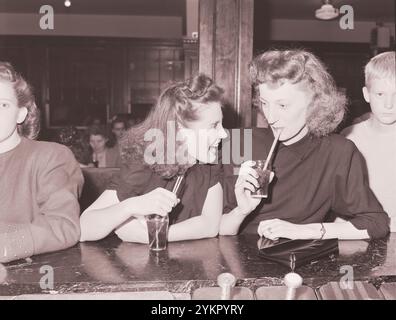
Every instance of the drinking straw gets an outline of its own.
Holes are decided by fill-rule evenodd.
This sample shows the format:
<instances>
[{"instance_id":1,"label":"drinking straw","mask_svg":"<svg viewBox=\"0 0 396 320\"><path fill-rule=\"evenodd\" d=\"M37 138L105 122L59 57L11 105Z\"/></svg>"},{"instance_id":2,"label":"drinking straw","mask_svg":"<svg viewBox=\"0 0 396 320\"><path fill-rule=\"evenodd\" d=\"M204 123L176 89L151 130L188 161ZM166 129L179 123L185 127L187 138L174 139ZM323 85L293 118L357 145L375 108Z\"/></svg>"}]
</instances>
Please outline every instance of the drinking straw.
<instances>
[{"instance_id":1,"label":"drinking straw","mask_svg":"<svg viewBox=\"0 0 396 320\"><path fill-rule=\"evenodd\" d=\"M177 178L177 179L172 191L175 194L177 194L178 188L179 188L181 183L183 179L183 175L179 175Z\"/></svg>"},{"instance_id":2,"label":"drinking straw","mask_svg":"<svg viewBox=\"0 0 396 320\"><path fill-rule=\"evenodd\" d=\"M265 163L263 169L264 172L267 168L273 153L280 136L282 130L280 129L278 129L273 142L270 150Z\"/></svg>"}]
</instances>

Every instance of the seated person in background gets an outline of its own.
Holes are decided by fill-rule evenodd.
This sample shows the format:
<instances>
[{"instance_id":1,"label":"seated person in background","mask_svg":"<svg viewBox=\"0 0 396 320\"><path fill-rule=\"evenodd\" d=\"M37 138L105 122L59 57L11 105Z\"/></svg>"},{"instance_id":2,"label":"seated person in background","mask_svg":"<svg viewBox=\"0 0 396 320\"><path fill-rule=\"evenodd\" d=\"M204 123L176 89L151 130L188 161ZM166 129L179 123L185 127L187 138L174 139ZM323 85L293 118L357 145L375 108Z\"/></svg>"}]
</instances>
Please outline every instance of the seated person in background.
<instances>
[{"instance_id":1,"label":"seated person in background","mask_svg":"<svg viewBox=\"0 0 396 320\"><path fill-rule=\"evenodd\" d=\"M38 136L40 116L34 100L31 88L21 76L15 72L11 65L0 61L0 238L0 262L7 262L43 253L64 249L72 246L78 242L80 235L78 195L82 188L83 180L81 171L71 151L66 147L56 143L33 141Z\"/></svg>"},{"instance_id":2,"label":"seated person in background","mask_svg":"<svg viewBox=\"0 0 396 320\"><path fill-rule=\"evenodd\" d=\"M249 67L253 82L259 91L261 106L271 128L253 130L253 160L266 158L275 135L280 131L278 150L274 153L272 165L275 176L271 184L269 198L262 200L251 197L251 193L258 185L256 172L252 167L252 161L248 161L243 164L238 177L233 176L233 167L224 165L225 212L220 227L220 234L231 235L241 232L255 233L273 240L281 237L292 239L328 239L332 238L347 239L381 238L389 233L389 219L369 187L363 157L352 142L337 134L331 134L342 120L345 112L346 98L336 87L334 81L320 60L311 53L300 50L266 51L254 59ZM346 221L334 221L335 216L342 216Z\"/></svg>"},{"instance_id":3,"label":"seated person in background","mask_svg":"<svg viewBox=\"0 0 396 320\"><path fill-rule=\"evenodd\" d=\"M116 144L118 144L120 140L125 133L127 128L127 121L120 115L118 115L114 117L111 123L111 130L116 140Z\"/></svg>"},{"instance_id":4,"label":"seated person in background","mask_svg":"<svg viewBox=\"0 0 396 320\"><path fill-rule=\"evenodd\" d=\"M221 168L219 164L210 164L217 160L217 146L227 135L222 125L222 89L215 85L209 77L199 75L190 80L172 85L163 91L147 119L139 125L130 129L121 142L123 165L119 175L102 195L88 208L83 213L81 219L82 234L81 241L102 239L115 230L117 235L124 241L148 243L147 227L143 216L151 214L169 215L170 226L168 234L168 241L173 241L213 237L217 235L223 208L223 194L220 182ZM179 201L174 193L170 191L179 175L183 175L184 186L180 198L180 205L176 206Z\"/></svg>"},{"instance_id":5,"label":"seated person in background","mask_svg":"<svg viewBox=\"0 0 396 320\"><path fill-rule=\"evenodd\" d=\"M100 116L95 116L89 115L84 119L84 123L83 121L84 126L99 126L103 125L104 122Z\"/></svg>"},{"instance_id":6,"label":"seated person in background","mask_svg":"<svg viewBox=\"0 0 396 320\"><path fill-rule=\"evenodd\" d=\"M126 116L127 126L127 130L133 127L137 124L137 120L135 118L132 114L127 114Z\"/></svg>"},{"instance_id":7,"label":"seated person in background","mask_svg":"<svg viewBox=\"0 0 396 320\"><path fill-rule=\"evenodd\" d=\"M372 58L365 68L365 86L363 90L364 99L370 104L372 111L367 119L359 123L347 128L341 133L354 142L364 157L367 165L370 186L376 196L391 219L391 232L396 232L396 104L395 51L391 52L384 52Z\"/></svg>"},{"instance_id":8,"label":"seated person in background","mask_svg":"<svg viewBox=\"0 0 396 320\"><path fill-rule=\"evenodd\" d=\"M136 126L141 123L145 120L145 117L129 114L126 115L127 129L129 129ZM146 107L149 108L149 106Z\"/></svg>"},{"instance_id":9,"label":"seated person in background","mask_svg":"<svg viewBox=\"0 0 396 320\"><path fill-rule=\"evenodd\" d=\"M91 160L91 156L89 148L89 144L86 138L84 133L79 131L76 127L72 126L67 126L69 127L64 127L59 130L56 142L57 142L66 146L72 151L76 159L80 163L80 167L86 167Z\"/></svg>"},{"instance_id":10,"label":"seated person in background","mask_svg":"<svg viewBox=\"0 0 396 320\"><path fill-rule=\"evenodd\" d=\"M87 133L91 150L91 160L89 166L102 168L103 167L121 167L121 161L119 148L116 146L114 146L114 142L110 141L105 126L92 126L88 129Z\"/></svg>"}]
</instances>

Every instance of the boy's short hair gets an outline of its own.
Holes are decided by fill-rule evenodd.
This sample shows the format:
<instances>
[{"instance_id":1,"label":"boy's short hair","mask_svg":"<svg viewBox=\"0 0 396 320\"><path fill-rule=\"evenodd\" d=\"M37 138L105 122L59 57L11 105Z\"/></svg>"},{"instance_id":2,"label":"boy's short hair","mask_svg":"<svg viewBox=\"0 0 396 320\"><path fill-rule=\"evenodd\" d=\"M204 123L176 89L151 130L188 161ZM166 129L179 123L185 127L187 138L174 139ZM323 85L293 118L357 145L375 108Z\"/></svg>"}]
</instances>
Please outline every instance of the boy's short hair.
<instances>
[{"instance_id":1,"label":"boy's short hair","mask_svg":"<svg viewBox=\"0 0 396 320\"><path fill-rule=\"evenodd\" d=\"M364 70L365 76L365 86L369 88L370 82L373 78L381 79L386 78L395 81L395 51L387 51L389 52L384 52L373 57L366 65Z\"/></svg>"}]
</instances>

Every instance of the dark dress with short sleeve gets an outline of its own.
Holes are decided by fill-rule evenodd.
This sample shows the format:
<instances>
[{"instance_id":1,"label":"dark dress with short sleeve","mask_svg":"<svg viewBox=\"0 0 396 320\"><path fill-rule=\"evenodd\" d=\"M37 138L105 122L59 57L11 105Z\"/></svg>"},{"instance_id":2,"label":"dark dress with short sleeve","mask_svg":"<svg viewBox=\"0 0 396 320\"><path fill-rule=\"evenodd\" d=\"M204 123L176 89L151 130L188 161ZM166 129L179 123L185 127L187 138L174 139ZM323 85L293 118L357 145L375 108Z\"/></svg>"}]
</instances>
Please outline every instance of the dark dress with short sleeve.
<instances>
[{"instance_id":1,"label":"dark dress with short sleeve","mask_svg":"<svg viewBox=\"0 0 396 320\"><path fill-rule=\"evenodd\" d=\"M263 200L253 212L249 214L240 227L240 233L256 233L260 221L277 218L298 224L304 224L333 221L335 217L339 216L349 221L358 229L367 229L370 238L382 238L389 232L389 218L369 187L367 172L363 157L352 142L337 134L332 134L326 137L318 138L308 135L290 146L279 143L272 161L272 169L275 173L275 177L270 186L269 197ZM274 139L273 132L269 129L254 129L252 133L252 160L265 159ZM224 188L224 210L226 214L238 205L233 191L237 177L233 164L223 164Z\"/></svg>"},{"instance_id":2,"label":"dark dress with short sleeve","mask_svg":"<svg viewBox=\"0 0 396 320\"><path fill-rule=\"evenodd\" d=\"M171 224L177 223L193 217L201 215L202 209L209 189L222 181L221 176L221 165L217 164L196 164L187 170L177 193L178 197L181 201L173 210L169 216ZM107 189L112 190L116 190L119 201L122 201L128 198L143 195L159 187L172 191L177 178L166 179L153 171L146 165L142 163L134 163L121 166L119 174L115 176Z\"/></svg>"}]
</instances>

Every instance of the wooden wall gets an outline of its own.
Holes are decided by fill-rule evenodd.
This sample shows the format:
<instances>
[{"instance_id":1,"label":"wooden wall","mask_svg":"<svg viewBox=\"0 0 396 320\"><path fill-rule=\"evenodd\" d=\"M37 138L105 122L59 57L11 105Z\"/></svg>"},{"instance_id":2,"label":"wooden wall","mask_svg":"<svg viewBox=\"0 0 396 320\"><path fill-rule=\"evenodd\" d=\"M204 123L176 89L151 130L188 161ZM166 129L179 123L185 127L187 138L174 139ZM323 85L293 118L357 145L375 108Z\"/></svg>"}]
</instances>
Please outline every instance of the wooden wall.
<instances>
[{"instance_id":1,"label":"wooden wall","mask_svg":"<svg viewBox=\"0 0 396 320\"><path fill-rule=\"evenodd\" d=\"M199 70L213 78L217 84L224 88L227 101L224 111L224 125L229 128L238 126L247 127L251 127L251 87L248 75L248 64L252 58L253 48L253 0L200 0L199 13L200 21L199 66Z\"/></svg>"},{"instance_id":2,"label":"wooden wall","mask_svg":"<svg viewBox=\"0 0 396 320\"><path fill-rule=\"evenodd\" d=\"M117 113L131 113L139 117L144 116L145 111L149 109L161 91L169 82L183 80L185 76L184 67L184 53L182 40L153 40L98 38L64 37L42 37L0 36L0 61L9 61L21 72L34 87L37 102L43 112L44 129L68 125L84 126L92 114L100 116L104 121L108 120Z\"/></svg>"}]
</instances>

